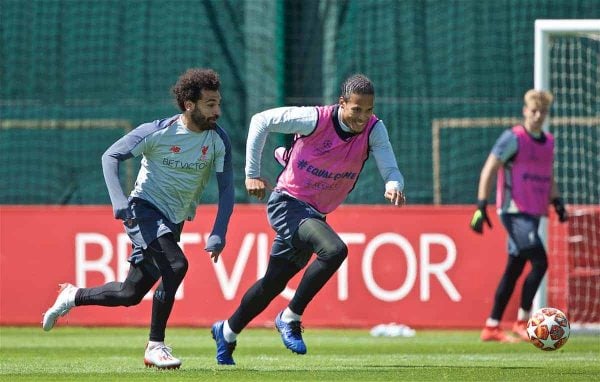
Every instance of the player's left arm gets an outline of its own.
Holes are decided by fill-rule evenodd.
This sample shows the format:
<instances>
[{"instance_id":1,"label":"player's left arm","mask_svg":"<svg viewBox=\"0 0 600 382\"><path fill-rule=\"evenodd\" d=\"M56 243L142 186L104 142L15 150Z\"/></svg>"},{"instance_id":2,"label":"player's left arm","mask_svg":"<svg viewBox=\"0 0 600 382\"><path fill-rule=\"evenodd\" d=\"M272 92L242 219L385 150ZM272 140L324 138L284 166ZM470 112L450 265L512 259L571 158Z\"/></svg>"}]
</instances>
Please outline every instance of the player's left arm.
<instances>
[{"instance_id":1,"label":"player's left arm","mask_svg":"<svg viewBox=\"0 0 600 382\"><path fill-rule=\"evenodd\" d=\"M380 120L376 124L371 131L369 138L370 151L374 158L379 171L385 183L385 190L384 197L396 206L403 206L406 202L406 198L404 192L404 178L398 167L391 143L384 123Z\"/></svg>"},{"instance_id":2,"label":"player's left arm","mask_svg":"<svg viewBox=\"0 0 600 382\"><path fill-rule=\"evenodd\" d=\"M221 138L223 144L222 148L217 151L215 161L215 166L219 197L218 204L218 208L212 231L206 243L205 250L209 252L212 260L216 263L226 243L226 234L231 215L233 211L234 201L234 184L231 145L228 137L224 130L218 128L217 132Z\"/></svg>"},{"instance_id":3,"label":"player's left arm","mask_svg":"<svg viewBox=\"0 0 600 382\"><path fill-rule=\"evenodd\" d=\"M568 212L566 208L565 203L561 196L559 192L558 187L553 176L550 197L550 202L554 207L555 211L557 214L561 223L568 221Z\"/></svg>"}]
</instances>

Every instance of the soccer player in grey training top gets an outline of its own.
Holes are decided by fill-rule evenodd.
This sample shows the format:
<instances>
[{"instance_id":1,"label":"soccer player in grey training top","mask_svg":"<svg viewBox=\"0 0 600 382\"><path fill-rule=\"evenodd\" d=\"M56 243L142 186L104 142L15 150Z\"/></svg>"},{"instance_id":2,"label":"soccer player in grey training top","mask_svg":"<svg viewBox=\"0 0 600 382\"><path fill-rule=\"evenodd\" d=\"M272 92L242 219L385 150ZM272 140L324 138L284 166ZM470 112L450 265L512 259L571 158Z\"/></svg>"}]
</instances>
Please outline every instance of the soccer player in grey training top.
<instances>
[{"instance_id":1,"label":"soccer player in grey training top","mask_svg":"<svg viewBox=\"0 0 600 382\"><path fill-rule=\"evenodd\" d=\"M181 75L172 90L182 114L141 125L114 143L102 156L103 172L112 203L115 218L122 220L126 231L133 244L129 272L124 282L111 282L94 288L79 288L67 283L61 285L61 290L53 306L43 315L43 330L50 331L58 318L68 313L73 307L82 305L127 306L137 305L160 277L161 281L154 294L149 339L145 352L144 362L147 366L161 368L178 368L181 364L164 342L166 326L175 300L175 294L187 271L188 261L178 244L184 221L193 219L201 196L213 171L215 171L219 190L218 212L205 249L216 263L224 247L227 228L233 208L234 196L231 148L227 133L216 122L221 113L220 78L214 70L194 68ZM119 163L130 158L142 155L141 167L133 190L127 199L119 182Z\"/></svg>"}]
</instances>

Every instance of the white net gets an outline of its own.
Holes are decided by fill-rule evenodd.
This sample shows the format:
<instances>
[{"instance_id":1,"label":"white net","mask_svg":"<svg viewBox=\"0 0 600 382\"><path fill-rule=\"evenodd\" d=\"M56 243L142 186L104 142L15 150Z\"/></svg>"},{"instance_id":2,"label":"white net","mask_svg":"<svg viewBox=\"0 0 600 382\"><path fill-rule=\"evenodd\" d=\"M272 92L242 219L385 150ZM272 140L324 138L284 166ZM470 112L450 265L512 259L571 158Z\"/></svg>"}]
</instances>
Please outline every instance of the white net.
<instances>
[{"instance_id":1,"label":"white net","mask_svg":"<svg viewBox=\"0 0 600 382\"><path fill-rule=\"evenodd\" d=\"M562 195L568 205L570 220L565 224L560 224L552 214L549 223L548 247L549 263L547 294L548 304L565 311L573 325L597 329L600 325L600 130L600 31L596 33L564 34L550 34L550 89L555 97L550 120L550 131L555 135L556 145L555 176Z\"/></svg>"}]
</instances>

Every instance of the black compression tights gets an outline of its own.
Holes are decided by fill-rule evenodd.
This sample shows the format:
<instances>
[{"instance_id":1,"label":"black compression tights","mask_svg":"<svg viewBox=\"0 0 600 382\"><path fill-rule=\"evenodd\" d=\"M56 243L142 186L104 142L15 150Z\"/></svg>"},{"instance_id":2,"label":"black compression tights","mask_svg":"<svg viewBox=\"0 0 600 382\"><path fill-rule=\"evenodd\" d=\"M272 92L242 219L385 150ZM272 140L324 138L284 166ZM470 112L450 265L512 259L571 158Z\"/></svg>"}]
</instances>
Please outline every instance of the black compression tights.
<instances>
[{"instance_id":1,"label":"black compression tights","mask_svg":"<svg viewBox=\"0 0 600 382\"><path fill-rule=\"evenodd\" d=\"M301 315L307 305L337 270L347 256L347 247L340 238L327 223L317 219L309 219L301 225L294 238L294 244L298 251L316 253L317 257L306 270L295 294L289 306L292 311ZM256 282L244 295L239 307L228 320L230 327L234 332L239 333L254 318L263 311L276 296L282 292L291 278L303 268L288 259L277 257L271 257L264 277Z\"/></svg>"},{"instance_id":2,"label":"black compression tights","mask_svg":"<svg viewBox=\"0 0 600 382\"><path fill-rule=\"evenodd\" d=\"M522 289L520 306L523 310L530 311L536 293L548 266L546 253L543 247L537 247L520 251L518 257L508 255L508 262L495 294L494 304L490 318L500 321L503 315L515 287L517 280L521 274L525 266L527 261L531 261L531 270L524 281Z\"/></svg>"},{"instance_id":3,"label":"black compression tights","mask_svg":"<svg viewBox=\"0 0 600 382\"><path fill-rule=\"evenodd\" d=\"M153 296L152 317L150 336L151 341L163 341L167 321L173 306L175 294L185 275L188 267L187 260L171 233L160 237L151 243L144 252L144 260L140 264L132 265L126 278L123 282L109 282L99 287L78 289L75 300L75 305L124 306L130 306L138 304L160 277L161 281Z\"/></svg>"}]
</instances>

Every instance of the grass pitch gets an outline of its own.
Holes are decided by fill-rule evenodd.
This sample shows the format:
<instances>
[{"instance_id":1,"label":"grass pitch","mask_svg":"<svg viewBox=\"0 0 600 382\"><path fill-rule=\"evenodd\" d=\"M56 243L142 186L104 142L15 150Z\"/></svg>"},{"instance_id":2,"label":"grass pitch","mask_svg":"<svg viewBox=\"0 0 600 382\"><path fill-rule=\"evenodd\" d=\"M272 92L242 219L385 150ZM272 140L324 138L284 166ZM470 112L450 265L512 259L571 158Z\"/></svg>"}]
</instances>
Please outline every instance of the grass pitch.
<instances>
[{"instance_id":1,"label":"grass pitch","mask_svg":"<svg viewBox=\"0 0 600 382\"><path fill-rule=\"evenodd\" d=\"M58 327L48 333L39 328L0 327L0 380L5 381L192 381L367 381L429 381L433 380L468 381L600 381L600 335L572 334L567 344L558 351L544 352L527 343L511 344L483 343L478 340L479 331L418 331L415 338L372 338L366 330L331 330L307 328L304 337L309 353L303 356L296 355L285 349L275 329L247 329L238 339L238 347L234 354L237 366L216 366L214 344L208 328L172 328L167 330L167 343L173 346L175 355L184 361L181 369L160 371L143 367L143 354L148 330L139 328L86 328Z\"/></svg>"}]
</instances>

